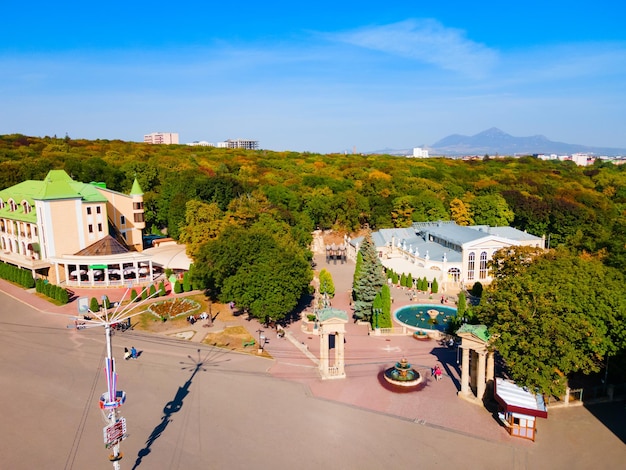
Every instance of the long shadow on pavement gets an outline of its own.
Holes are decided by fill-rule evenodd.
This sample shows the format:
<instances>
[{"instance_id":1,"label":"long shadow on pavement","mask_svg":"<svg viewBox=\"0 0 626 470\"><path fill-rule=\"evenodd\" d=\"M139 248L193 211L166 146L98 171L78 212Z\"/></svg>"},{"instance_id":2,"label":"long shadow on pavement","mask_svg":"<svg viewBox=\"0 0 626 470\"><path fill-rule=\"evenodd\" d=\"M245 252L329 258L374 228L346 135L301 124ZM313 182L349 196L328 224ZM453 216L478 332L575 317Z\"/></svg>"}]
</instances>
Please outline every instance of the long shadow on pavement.
<instances>
[{"instance_id":1,"label":"long shadow on pavement","mask_svg":"<svg viewBox=\"0 0 626 470\"><path fill-rule=\"evenodd\" d=\"M602 423L617 437L623 442L626 443L626 426L624 426L624 413L625 401L613 401L613 402L590 404L585 404L585 408Z\"/></svg>"},{"instance_id":2,"label":"long shadow on pavement","mask_svg":"<svg viewBox=\"0 0 626 470\"><path fill-rule=\"evenodd\" d=\"M173 399L164 406L161 421L153 430L146 442L145 447L138 452L138 455L133 467L133 470L137 468L141 465L143 458L150 454L152 445L162 434L166 429L171 420L172 415L178 412L182 408L184 399L189 393L189 389L196 374L201 371L206 371L205 365L218 366L219 364L209 359L209 355L214 351L210 351L203 357L201 357L201 349L197 350L198 355L197 360L188 355L191 363L181 362L183 370L192 370L192 374L183 386L179 387ZM227 359L221 362L229 361L231 359Z\"/></svg>"}]
</instances>

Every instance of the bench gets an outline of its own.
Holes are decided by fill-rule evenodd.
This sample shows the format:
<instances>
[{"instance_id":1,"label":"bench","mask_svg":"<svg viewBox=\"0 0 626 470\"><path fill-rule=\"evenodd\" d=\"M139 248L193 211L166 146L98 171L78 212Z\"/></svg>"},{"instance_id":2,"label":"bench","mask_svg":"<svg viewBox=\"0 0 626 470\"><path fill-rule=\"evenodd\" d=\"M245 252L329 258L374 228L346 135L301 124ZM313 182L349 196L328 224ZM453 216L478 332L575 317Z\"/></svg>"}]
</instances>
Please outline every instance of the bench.
<instances>
[{"instance_id":1,"label":"bench","mask_svg":"<svg viewBox=\"0 0 626 470\"><path fill-rule=\"evenodd\" d=\"M244 348L250 346L254 346L256 342L254 341L256 340L251 340L247 342L243 342L243 346Z\"/></svg>"}]
</instances>

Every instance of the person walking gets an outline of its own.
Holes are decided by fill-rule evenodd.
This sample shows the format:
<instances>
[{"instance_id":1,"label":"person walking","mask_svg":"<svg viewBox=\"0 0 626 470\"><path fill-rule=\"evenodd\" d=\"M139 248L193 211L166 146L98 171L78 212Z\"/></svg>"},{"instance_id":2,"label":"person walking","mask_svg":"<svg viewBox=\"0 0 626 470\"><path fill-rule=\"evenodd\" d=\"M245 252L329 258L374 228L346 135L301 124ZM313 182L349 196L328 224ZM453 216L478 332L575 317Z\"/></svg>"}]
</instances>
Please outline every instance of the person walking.
<instances>
[{"instance_id":1,"label":"person walking","mask_svg":"<svg viewBox=\"0 0 626 470\"><path fill-rule=\"evenodd\" d=\"M131 354L132 359L137 359L138 355L137 356L137 351L134 346L132 346L130 352L130 356Z\"/></svg>"},{"instance_id":2,"label":"person walking","mask_svg":"<svg viewBox=\"0 0 626 470\"><path fill-rule=\"evenodd\" d=\"M131 357L131 353L126 346L124 349L124 359L127 360Z\"/></svg>"},{"instance_id":3,"label":"person walking","mask_svg":"<svg viewBox=\"0 0 626 470\"><path fill-rule=\"evenodd\" d=\"M436 381L440 381L442 377L442 371L439 365L436 365L434 370L435 376Z\"/></svg>"}]
</instances>

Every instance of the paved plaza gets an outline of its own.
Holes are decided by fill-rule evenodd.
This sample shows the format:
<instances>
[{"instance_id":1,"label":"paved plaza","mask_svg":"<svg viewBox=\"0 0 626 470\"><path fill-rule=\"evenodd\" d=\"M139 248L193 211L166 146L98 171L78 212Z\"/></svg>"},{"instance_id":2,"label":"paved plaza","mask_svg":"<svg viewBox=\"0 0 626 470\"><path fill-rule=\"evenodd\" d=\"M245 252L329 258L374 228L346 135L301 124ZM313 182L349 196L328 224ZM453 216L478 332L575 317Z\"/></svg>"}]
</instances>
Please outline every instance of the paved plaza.
<instances>
[{"instance_id":1,"label":"paved plaza","mask_svg":"<svg viewBox=\"0 0 626 470\"><path fill-rule=\"evenodd\" d=\"M113 336L113 351L118 360L119 386L129 396L120 413L127 421L129 436L122 444L122 469L157 469L322 468L352 469L407 468L530 469L585 469L621 465L626 459L624 403L550 410L548 419L539 421L536 443L511 438L486 409L456 398L460 373L455 350L440 347L436 342L420 342L408 337L369 337L366 327L350 322L346 327L346 379L322 381L306 351L319 358L319 339L303 331L299 322L288 327L289 338L276 338L270 329L266 333L272 360L210 347L199 342L209 329L197 325L191 341L130 331ZM76 313L76 305L56 307L39 297L0 280L0 363L5 431L0 442L1 469L111 469L101 435L105 422L96 402L106 387L104 375L105 339L101 328L78 331L67 327L69 315ZM404 356L428 379L420 392L391 393L381 380L380 373ZM337 291L332 307L344 309L351 315L348 295L354 264L328 264L317 255L318 268L331 270ZM138 361L122 361L123 347L134 346L141 352ZM441 364L445 379L437 383L429 378L431 366ZM410 301L403 291L394 290L394 309ZM257 322L238 319L252 334L261 327ZM108 292L112 302L121 291ZM87 295L97 297L102 293L90 290Z\"/></svg>"}]
</instances>

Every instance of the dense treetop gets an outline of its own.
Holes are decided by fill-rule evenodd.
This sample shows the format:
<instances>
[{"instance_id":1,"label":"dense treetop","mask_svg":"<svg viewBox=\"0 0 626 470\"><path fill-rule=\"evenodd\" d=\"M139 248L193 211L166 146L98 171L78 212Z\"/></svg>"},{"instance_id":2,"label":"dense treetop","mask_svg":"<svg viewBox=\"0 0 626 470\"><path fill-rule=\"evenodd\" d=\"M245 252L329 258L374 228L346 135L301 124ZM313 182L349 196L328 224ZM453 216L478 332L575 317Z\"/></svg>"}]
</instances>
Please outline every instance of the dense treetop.
<instances>
[{"instance_id":1,"label":"dense treetop","mask_svg":"<svg viewBox=\"0 0 626 470\"><path fill-rule=\"evenodd\" d=\"M604 249L608 254L604 261L613 266L626 267L626 169L609 163L599 163L592 167L578 167L571 162L543 161L529 157L465 161L439 158L417 159L378 155L351 155L241 150L179 145L161 145L101 140L96 141L4 135L0 137L0 190L27 179L42 179L50 169L65 169L74 179L85 182L104 181L110 189L128 192L136 176L145 192L147 230L167 229L177 239L188 223L186 214L190 200L213 205L206 214L216 224L220 214L225 221L245 216L246 211L256 211L258 207L231 204L243 195L251 195L273 217L306 231L319 227L353 231L367 224L372 228L407 226L414 221L454 219L461 224L510 225L538 236L547 235L552 247L565 244L575 249L594 252Z\"/></svg>"},{"instance_id":2,"label":"dense treetop","mask_svg":"<svg viewBox=\"0 0 626 470\"><path fill-rule=\"evenodd\" d=\"M613 254L623 256L626 233L626 168L608 163L579 168L571 162L543 161L529 157L463 161L443 158L417 159L378 155L317 154L260 150L256 151L180 145L163 145L101 140L95 141L5 135L0 137L0 190L28 179L42 179L50 169L65 169L74 179L85 182L103 181L112 189L128 193L136 176L145 193L148 227L167 228L176 238L185 222L185 205L190 199L215 204L224 212L232 200L244 194L261 193L283 219L302 226L355 230L367 223L372 228L407 226L412 222L453 218L461 223L490 224L509 224L533 234L550 236L551 246L563 243L591 251L606 248Z\"/></svg>"},{"instance_id":3,"label":"dense treetop","mask_svg":"<svg viewBox=\"0 0 626 470\"><path fill-rule=\"evenodd\" d=\"M505 360L509 373L518 383L559 397L564 391L568 377L577 372L588 374L601 370L605 365L607 358L616 355L626 347L626 297L623 290L625 279L619 270L606 266L596 257L574 254L564 249L532 254L529 249L517 248L498 255L495 279L483 295L478 311L479 320L488 325L494 339L493 344Z\"/></svg>"}]
</instances>

